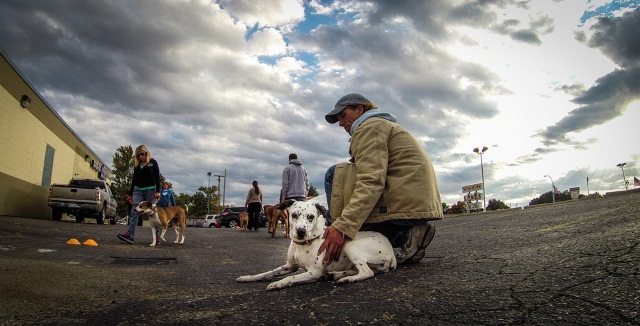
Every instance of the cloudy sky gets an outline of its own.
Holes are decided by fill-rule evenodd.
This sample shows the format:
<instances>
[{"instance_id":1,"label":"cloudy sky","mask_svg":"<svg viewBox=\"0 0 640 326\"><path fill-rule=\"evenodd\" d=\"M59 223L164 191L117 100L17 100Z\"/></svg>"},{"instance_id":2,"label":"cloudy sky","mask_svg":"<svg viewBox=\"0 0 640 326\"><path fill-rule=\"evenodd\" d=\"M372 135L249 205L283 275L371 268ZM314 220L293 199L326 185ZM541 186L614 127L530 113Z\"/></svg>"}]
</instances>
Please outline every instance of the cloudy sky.
<instances>
[{"instance_id":1,"label":"cloudy sky","mask_svg":"<svg viewBox=\"0 0 640 326\"><path fill-rule=\"evenodd\" d=\"M342 95L357 91L399 118L399 122L422 141L435 166L443 202L452 205L463 198L461 187L481 182L480 156L472 148L488 146L483 158L487 199L497 198L513 206L522 206L552 188L548 174L561 191L578 186L585 195L589 177L589 193L624 189L622 170L615 165L626 161L625 174L633 189L633 175L638 176L640 105L640 15L638 1L570 0L544 0L320 1L316 0L122 1L31 1L7 0L0 2L0 47L73 130L109 165L118 146L147 144L158 161L163 175L173 183L175 192L191 194L209 182L207 174L227 174L226 204L242 205L253 180L258 180L265 194L265 204L276 203L282 174L289 152L296 152L310 174L311 183L323 194L323 176L328 166L348 159L348 135L339 126L326 124L323 117Z\"/></svg>"}]
</instances>

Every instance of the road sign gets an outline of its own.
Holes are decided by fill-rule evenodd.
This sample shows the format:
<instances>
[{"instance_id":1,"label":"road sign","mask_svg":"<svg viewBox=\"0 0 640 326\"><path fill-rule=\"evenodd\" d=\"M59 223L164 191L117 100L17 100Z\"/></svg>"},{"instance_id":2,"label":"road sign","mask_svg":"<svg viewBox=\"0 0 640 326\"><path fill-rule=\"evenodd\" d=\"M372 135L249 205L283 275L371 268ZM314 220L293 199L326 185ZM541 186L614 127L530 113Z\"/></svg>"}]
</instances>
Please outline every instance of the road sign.
<instances>
[{"instance_id":1,"label":"road sign","mask_svg":"<svg viewBox=\"0 0 640 326\"><path fill-rule=\"evenodd\" d=\"M580 189L580 187L574 187L569 189L572 199L579 199Z\"/></svg>"},{"instance_id":2,"label":"road sign","mask_svg":"<svg viewBox=\"0 0 640 326\"><path fill-rule=\"evenodd\" d=\"M472 192L474 193L469 193L469 194L464 196L465 202L467 202L473 200L483 200L483 193L481 192Z\"/></svg>"},{"instance_id":3,"label":"road sign","mask_svg":"<svg viewBox=\"0 0 640 326\"><path fill-rule=\"evenodd\" d=\"M475 184L462 187L462 191L463 193L467 193L475 191L482 190L482 183L477 183L479 184Z\"/></svg>"}]
</instances>

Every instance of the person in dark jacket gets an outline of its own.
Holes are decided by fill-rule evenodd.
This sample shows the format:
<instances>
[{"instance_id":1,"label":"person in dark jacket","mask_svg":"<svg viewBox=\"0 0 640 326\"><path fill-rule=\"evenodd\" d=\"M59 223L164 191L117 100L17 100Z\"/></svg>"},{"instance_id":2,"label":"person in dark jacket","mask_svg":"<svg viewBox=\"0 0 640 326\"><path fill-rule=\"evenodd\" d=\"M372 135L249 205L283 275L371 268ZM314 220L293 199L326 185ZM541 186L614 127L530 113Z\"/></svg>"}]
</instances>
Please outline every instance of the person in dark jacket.
<instances>
[{"instance_id":1,"label":"person in dark jacket","mask_svg":"<svg viewBox=\"0 0 640 326\"><path fill-rule=\"evenodd\" d=\"M139 145L134 152L136 165L134 169L133 177L130 189L128 194L126 200L132 204L132 208L130 215L129 223L127 232L116 235L119 239L129 244L134 244L135 231L138 221L138 215L135 209L140 202L153 199L157 200L161 197L160 190L160 173L158 164L156 160L152 158L149 149L144 145Z\"/></svg>"}]
</instances>

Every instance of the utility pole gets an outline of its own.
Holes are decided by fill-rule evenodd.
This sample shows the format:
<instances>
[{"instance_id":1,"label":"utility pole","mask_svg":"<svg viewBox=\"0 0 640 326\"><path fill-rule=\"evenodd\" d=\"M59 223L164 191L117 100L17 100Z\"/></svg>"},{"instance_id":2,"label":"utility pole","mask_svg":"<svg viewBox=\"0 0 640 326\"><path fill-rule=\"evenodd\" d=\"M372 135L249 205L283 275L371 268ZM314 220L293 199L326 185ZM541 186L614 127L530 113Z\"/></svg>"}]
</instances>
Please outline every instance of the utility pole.
<instances>
[{"instance_id":1,"label":"utility pole","mask_svg":"<svg viewBox=\"0 0 640 326\"><path fill-rule=\"evenodd\" d=\"M207 172L208 177L209 181L208 180L207 198L207 215L210 215L210 204L211 200L210 195L211 190L210 181L212 173L211 172Z\"/></svg>"},{"instance_id":2,"label":"utility pole","mask_svg":"<svg viewBox=\"0 0 640 326\"><path fill-rule=\"evenodd\" d=\"M221 210L225 205L225 200L224 200L226 189L226 168L224 174L225 175L213 175L218 178L218 205L220 208ZM222 195L221 192L221 180L219 179L224 178L224 189ZM220 199L222 196L222 206L220 206Z\"/></svg>"}]
</instances>

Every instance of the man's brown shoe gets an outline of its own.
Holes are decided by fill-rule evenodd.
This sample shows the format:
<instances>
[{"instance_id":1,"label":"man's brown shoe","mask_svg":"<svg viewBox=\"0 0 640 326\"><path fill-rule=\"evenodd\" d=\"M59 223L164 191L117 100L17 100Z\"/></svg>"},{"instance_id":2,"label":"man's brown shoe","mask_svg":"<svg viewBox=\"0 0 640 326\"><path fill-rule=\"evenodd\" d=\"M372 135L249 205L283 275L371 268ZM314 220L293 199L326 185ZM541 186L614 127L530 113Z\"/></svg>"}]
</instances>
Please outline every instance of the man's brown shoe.
<instances>
[{"instance_id":1,"label":"man's brown shoe","mask_svg":"<svg viewBox=\"0 0 640 326\"><path fill-rule=\"evenodd\" d=\"M424 256L426 247L429 245L433 238L435 233L435 227L427 223L415 226L409 231L409 235L406 243L400 248L396 249L396 258L398 264L419 262Z\"/></svg>"}]
</instances>

